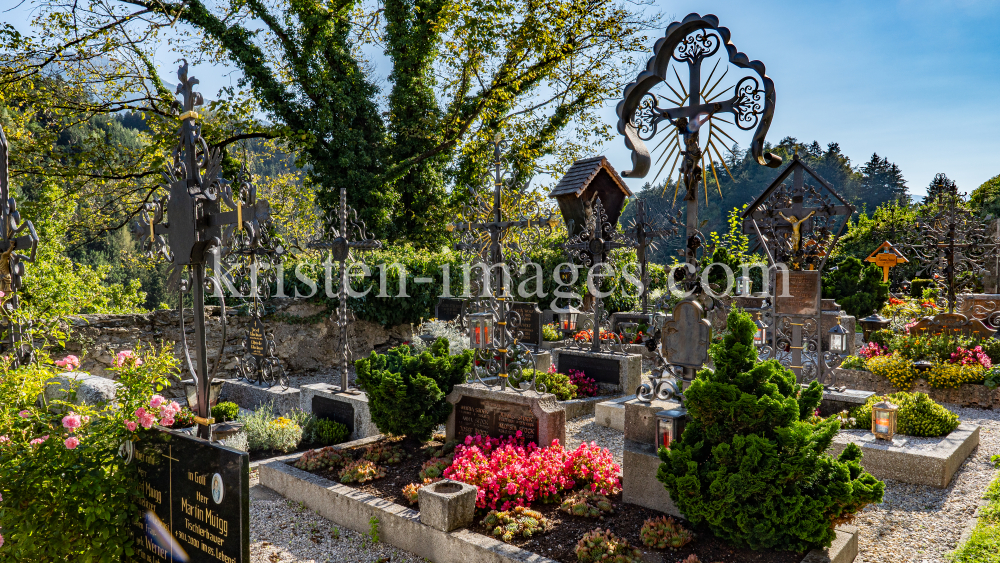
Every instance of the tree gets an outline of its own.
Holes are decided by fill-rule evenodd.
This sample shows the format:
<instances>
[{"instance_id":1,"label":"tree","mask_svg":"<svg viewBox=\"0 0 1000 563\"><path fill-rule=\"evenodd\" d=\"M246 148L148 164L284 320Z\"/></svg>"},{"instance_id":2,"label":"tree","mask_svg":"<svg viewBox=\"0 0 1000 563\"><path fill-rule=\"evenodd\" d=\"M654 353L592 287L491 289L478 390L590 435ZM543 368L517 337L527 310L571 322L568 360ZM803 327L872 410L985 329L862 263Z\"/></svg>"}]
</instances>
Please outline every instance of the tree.
<instances>
[{"instance_id":1,"label":"tree","mask_svg":"<svg viewBox=\"0 0 1000 563\"><path fill-rule=\"evenodd\" d=\"M627 2L587 0L501 0L486 7L463 0L392 0L373 10L356 0L293 0L276 6L259 0L161 2L157 0L88 0L70 5L54 0L44 0L38 21L40 39L27 45L14 74L20 77L40 72L42 66L71 66L82 60L110 59L119 77L140 92L148 80L158 87L133 105L169 116L169 96L149 62L155 34L167 25L181 29L174 51L193 59L207 56L226 60L242 72L237 86L214 104L221 126L204 132L211 145L223 147L244 137L281 138L308 171L305 184L332 222L341 186L348 189L348 199L379 237L431 245L444 241L440 223L463 199L467 187L479 181L488 159L483 146L498 133L512 138L512 164L523 180L536 170L557 172L612 133L599 114L605 99L619 94L634 65L633 55L646 50L644 33L657 19L638 16ZM372 69L362 58L362 46L383 46L392 66L388 96L377 88ZM263 114L270 123L253 119Z\"/></svg>"},{"instance_id":2,"label":"tree","mask_svg":"<svg viewBox=\"0 0 1000 563\"><path fill-rule=\"evenodd\" d=\"M959 192L956 183L950 179L943 173L937 173L928 186L927 193L923 200L924 204L932 203L937 200L939 195L955 195Z\"/></svg>"},{"instance_id":3,"label":"tree","mask_svg":"<svg viewBox=\"0 0 1000 563\"><path fill-rule=\"evenodd\" d=\"M887 300L889 295L889 283L882 283L882 269L871 263L866 263L856 257L851 256L840 262L836 268L824 273L822 281L822 295L824 299L834 299L850 315L860 319L878 311Z\"/></svg>"},{"instance_id":4,"label":"tree","mask_svg":"<svg viewBox=\"0 0 1000 563\"><path fill-rule=\"evenodd\" d=\"M974 210L984 215L991 214L995 217L1000 215L1000 175L997 175L983 183L970 194L969 203Z\"/></svg>"},{"instance_id":5,"label":"tree","mask_svg":"<svg viewBox=\"0 0 1000 563\"><path fill-rule=\"evenodd\" d=\"M858 201L868 209L874 209L885 202L909 202L908 188L902 175L901 171L897 165L889 162L887 158L881 158L874 152L872 157L860 170L862 176Z\"/></svg>"}]
</instances>

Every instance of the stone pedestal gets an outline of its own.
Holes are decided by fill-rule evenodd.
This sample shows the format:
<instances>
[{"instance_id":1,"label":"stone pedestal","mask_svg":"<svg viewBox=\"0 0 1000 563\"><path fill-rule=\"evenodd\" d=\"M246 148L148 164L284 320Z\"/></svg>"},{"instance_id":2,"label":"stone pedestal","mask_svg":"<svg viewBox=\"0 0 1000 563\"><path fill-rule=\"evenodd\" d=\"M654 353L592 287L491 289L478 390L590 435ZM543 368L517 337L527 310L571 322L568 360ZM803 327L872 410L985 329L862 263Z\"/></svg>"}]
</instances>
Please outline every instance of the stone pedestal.
<instances>
[{"instance_id":1,"label":"stone pedestal","mask_svg":"<svg viewBox=\"0 0 1000 563\"><path fill-rule=\"evenodd\" d=\"M534 442L541 446L549 446L554 439L564 446L566 442L566 413L564 407L558 404L554 394L531 391L518 392L511 390L502 391L477 384L457 384L446 399L454 406L446 426L446 440L462 440L468 435L482 435L498 438L514 435L521 430L525 443Z\"/></svg>"},{"instance_id":2,"label":"stone pedestal","mask_svg":"<svg viewBox=\"0 0 1000 563\"><path fill-rule=\"evenodd\" d=\"M351 433L350 440L357 440L380 434L371 419L367 395L360 392L353 394L340 392L340 387L326 383L302 385L299 408L306 412L310 412L318 417L335 421L345 425Z\"/></svg>"},{"instance_id":3,"label":"stone pedestal","mask_svg":"<svg viewBox=\"0 0 1000 563\"><path fill-rule=\"evenodd\" d=\"M851 389L847 389L843 391L837 391L830 389L824 390L822 401L820 407L820 415L824 417L861 406L865 404L869 398L876 394L872 391L866 391Z\"/></svg>"},{"instance_id":4,"label":"stone pedestal","mask_svg":"<svg viewBox=\"0 0 1000 563\"><path fill-rule=\"evenodd\" d=\"M449 480L441 480L439 482L421 487L418 491L418 499L421 523L445 532L449 532L455 529L469 526L473 524L477 497L477 487L461 482Z\"/></svg>"},{"instance_id":5,"label":"stone pedestal","mask_svg":"<svg viewBox=\"0 0 1000 563\"><path fill-rule=\"evenodd\" d=\"M619 391L625 394L634 393L642 382L642 356L638 354L595 353L574 348L561 348L552 350L553 358L557 371L566 374L571 369L581 371L598 383L617 386Z\"/></svg>"},{"instance_id":6,"label":"stone pedestal","mask_svg":"<svg viewBox=\"0 0 1000 563\"><path fill-rule=\"evenodd\" d=\"M625 435L623 458L623 501L655 510L675 516L682 516L661 482L655 478L661 462L654 446L657 430L656 413L662 410L668 410L679 407L679 403L672 401L654 401L647 403L632 399L624 403L625 409L624 431Z\"/></svg>"},{"instance_id":7,"label":"stone pedestal","mask_svg":"<svg viewBox=\"0 0 1000 563\"><path fill-rule=\"evenodd\" d=\"M245 409L255 410L262 406L273 402L275 412L280 415L287 415L300 406L299 389L293 388L283 389L279 384L269 388L257 385L241 380L230 379L224 381L219 398L220 402L226 401L235 403Z\"/></svg>"}]
</instances>

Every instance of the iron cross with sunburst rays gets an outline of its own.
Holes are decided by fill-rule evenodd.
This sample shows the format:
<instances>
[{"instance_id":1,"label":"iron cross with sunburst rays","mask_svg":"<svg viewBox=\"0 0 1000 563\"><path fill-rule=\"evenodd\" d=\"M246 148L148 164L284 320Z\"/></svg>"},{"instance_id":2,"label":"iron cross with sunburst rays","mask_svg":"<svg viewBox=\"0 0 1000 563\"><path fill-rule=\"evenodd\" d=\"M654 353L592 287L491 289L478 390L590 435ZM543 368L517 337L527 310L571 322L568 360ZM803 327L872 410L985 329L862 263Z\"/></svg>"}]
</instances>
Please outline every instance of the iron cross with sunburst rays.
<instances>
[{"instance_id":1,"label":"iron cross with sunburst rays","mask_svg":"<svg viewBox=\"0 0 1000 563\"><path fill-rule=\"evenodd\" d=\"M623 172L624 177L643 178L650 172L655 152L659 168L653 181L665 172L673 185L675 197L683 184L685 189L687 245L684 251L686 262L696 264L697 250L701 245L698 217L698 192L701 184L707 201L709 178L705 178L708 169L720 194L721 190L716 165L717 160L732 176L720 149L737 142L726 127L753 132L749 152L759 164L774 167L781 165L781 158L771 153L764 153L764 140L772 118L775 102L774 83L766 76L764 64L759 61L751 61L730 42L730 30L720 26L717 16L693 14L669 25L664 37L657 41L646 67L624 90L624 99L617 105L618 129L631 153L633 169ZM654 139L664 125L662 138L650 152L645 143ZM702 74L709 64L711 69L703 80ZM659 95L651 91L660 84ZM661 107L661 99L671 105ZM678 178L676 183L672 182L675 172Z\"/></svg>"}]
</instances>

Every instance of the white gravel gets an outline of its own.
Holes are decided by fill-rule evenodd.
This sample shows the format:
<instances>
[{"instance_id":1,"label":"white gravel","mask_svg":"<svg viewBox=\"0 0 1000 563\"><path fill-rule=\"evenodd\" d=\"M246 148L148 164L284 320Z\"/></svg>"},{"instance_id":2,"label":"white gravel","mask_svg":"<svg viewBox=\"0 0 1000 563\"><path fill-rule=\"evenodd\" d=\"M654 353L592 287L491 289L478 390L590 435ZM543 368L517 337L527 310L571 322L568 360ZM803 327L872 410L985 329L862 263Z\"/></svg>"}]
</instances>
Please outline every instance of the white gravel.
<instances>
[{"instance_id":1,"label":"white gravel","mask_svg":"<svg viewBox=\"0 0 1000 563\"><path fill-rule=\"evenodd\" d=\"M624 446L624 437L623 433L611 428L595 424L595 415L589 415L568 420L566 424L566 449L575 449L582 443L596 442L600 446L610 450L616 462L621 466Z\"/></svg>"},{"instance_id":2,"label":"white gravel","mask_svg":"<svg viewBox=\"0 0 1000 563\"><path fill-rule=\"evenodd\" d=\"M382 542L373 543L368 536L338 526L305 507L299 505L256 483L256 472L251 477L250 535L251 563L274 563L283 562L316 563L417 563L427 560Z\"/></svg>"}]
</instances>

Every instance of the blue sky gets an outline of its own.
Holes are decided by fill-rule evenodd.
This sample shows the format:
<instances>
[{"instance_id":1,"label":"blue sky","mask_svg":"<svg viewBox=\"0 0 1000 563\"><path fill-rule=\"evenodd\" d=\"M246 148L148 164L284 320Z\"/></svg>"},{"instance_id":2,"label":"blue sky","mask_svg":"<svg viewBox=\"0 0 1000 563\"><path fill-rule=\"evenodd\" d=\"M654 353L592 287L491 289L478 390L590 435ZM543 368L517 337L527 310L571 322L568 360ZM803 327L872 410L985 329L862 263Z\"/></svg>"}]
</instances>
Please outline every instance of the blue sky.
<instances>
[{"instance_id":1,"label":"blue sky","mask_svg":"<svg viewBox=\"0 0 1000 563\"><path fill-rule=\"evenodd\" d=\"M913 194L922 195L934 174L942 171L957 182L961 191L969 192L1000 171L1000 47L994 42L1000 19L1000 2L988 0L816 1L658 1L655 7L677 20L692 12L713 13L731 30L733 43L751 58L763 61L776 87L776 111L768 139L775 143L788 134L808 143L816 139L822 146L836 140L855 165L861 165L875 152L900 166ZM232 81L224 72L204 66L192 70L202 81L204 93L211 96ZM602 147L618 170L630 168L628 152L619 138ZM12 11L0 12L0 17L27 33L31 1ZM166 79L173 81L174 57L164 46L157 57ZM609 125L617 123L612 100L604 112ZM629 180L637 189L645 180ZM13 4L15 0L1 0L0 5Z\"/></svg>"}]
</instances>

